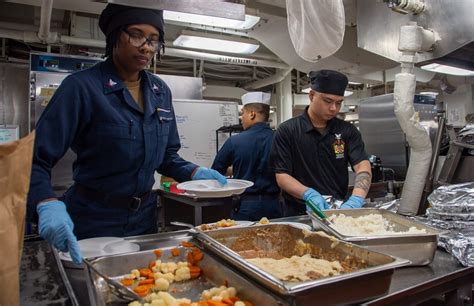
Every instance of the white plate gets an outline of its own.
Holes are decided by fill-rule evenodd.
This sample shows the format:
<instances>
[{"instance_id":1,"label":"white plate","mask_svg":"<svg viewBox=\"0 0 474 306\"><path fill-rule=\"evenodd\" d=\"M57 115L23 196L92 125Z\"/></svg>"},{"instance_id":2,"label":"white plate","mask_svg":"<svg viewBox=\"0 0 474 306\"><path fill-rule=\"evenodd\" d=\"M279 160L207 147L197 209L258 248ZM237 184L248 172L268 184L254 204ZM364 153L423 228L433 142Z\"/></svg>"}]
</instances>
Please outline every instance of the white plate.
<instances>
[{"instance_id":1,"label":"white plate","mask_svg":"<svg viewBox=\"0 0 474 306\"><path fill-rule=\"evenodd\" d=\"M309 225L303 223L295 222L274 222L270 221L270 224L285 224L305 230L312 231L312 227Z\"/></svg>"},{"instance_id":2,"label":"white plate","mask_svg":"<svg viewBox=\"0 0 474 306\"><path fill-rule=\"evenodd\" d=\"M79 246L81 250L81 253L84 258L118 254L139 251L140 247L136 244L117 237L99 237L93 238L85 239L78 241ZM68 252L59 252L60 259L67 261L71 261L71 258Z\"/></svg>"},{"instance_id":3,"label":"white plate","mask_svg":"<svg viewBox=\"0 0 474 306\"><path fill-rule=\"evenodd\" d=\"M237 179L227 179L228 183L226 185L222 185L216 180L201 180L189 181L178 184L177 187L179 189L186 190L186 193L200 197L212 198L229 197L229 196L242 194L246 188L253 186L253 182Z\"/></svg>"},{"instance_id":4,"label":"white plate","mask_svg":"<svg viewBox=\"0 0 474 306\"><path fill-rule=\"evenodd\" d=\"M235 221L236 223L236 225L234 225L226 227L219 227L212 230L219 230L229 228L243 227L248 226L255 223L256 222L248 221ZM211 226L212 226L218 223L217 222L213 223L206 223L206 225ZM196 227L200 229L200 225Z\"/></svg>"}]
</instances>

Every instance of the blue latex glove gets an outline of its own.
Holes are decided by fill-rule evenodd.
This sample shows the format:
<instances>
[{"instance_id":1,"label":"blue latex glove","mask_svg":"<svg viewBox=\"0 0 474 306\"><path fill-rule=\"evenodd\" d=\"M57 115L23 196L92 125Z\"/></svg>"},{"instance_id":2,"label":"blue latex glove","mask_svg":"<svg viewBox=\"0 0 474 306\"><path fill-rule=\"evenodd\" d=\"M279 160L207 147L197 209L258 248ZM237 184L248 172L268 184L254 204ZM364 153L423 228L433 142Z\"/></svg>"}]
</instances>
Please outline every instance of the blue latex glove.
<instances>
[{"instance_id":1,"label":"blue latex glove","mask_svg":"<svg viewBox=\"0 0 474 306\"><path fill-rule=\"evenodd\" d=\"M303 194L303 199L306 203L306 201L311 201L316 204L319 208L321 210L325 210L329 208L329 204L327 202L322 196L320 193L315 190L311 188L308 188Z\"/></svg>"},{"instance_id":2,"label":"blue latex glove","mask_svg":"<svg viewBox=\"0 0 474 306\"><path fill-rule=\"evenodd\" d=\"M340 206L341 210L342 209L361 208L363 206L364 202L364 198L361 197L356 195L352 195L349 199Z\"/></svg>"},{"instance_id":3,"label":"blue latex glove","mask_svg":"<svg viewBox=\"0 0 474 306\"><path fill-rule=\"evenodd\" d=\"M220 184L225 185L227 184L227 179L221 174L215 170L209 168L203 167L199 167L192 178L192 180L213 179L217 180Z\"/></svg>"},{"instance_id":4,"label":"blue latex glove","mask_svg":"<svg viewBox=\"0 0 474 306\"><path fill-rule=\"evenodd\" d=\"M65 204L61 201L57 200L53 200L48 202L42 203L37 206L37 210L39 217L39 234L52 245L59 250L63 252L69 252L70 255L74 263L79 264L82 262L82 257L79 245L73 231L74 226L72 220L67 212Z\"/></svg>"}]
</instances>

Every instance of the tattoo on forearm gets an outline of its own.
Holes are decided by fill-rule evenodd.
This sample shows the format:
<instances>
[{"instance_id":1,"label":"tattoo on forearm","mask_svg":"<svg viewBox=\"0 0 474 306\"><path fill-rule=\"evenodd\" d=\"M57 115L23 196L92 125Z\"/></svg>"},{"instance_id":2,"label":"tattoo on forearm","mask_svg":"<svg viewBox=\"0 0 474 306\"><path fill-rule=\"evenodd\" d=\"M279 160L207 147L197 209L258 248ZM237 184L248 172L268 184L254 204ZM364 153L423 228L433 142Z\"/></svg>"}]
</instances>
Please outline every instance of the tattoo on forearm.
<instances>
[{"instance_id":1,"label":"tattoo on forearm","mask_svg":"<svg viewBox=\"0 0 474 306\"><path fill-rule=\"evenodd\" d=\"M371 177L370 173L364 171L357 174L355 178L355 182L354 189L357 188L364 190L366 192L368 192L370 188L371 182Z\"/></svg>"}]
</instances>

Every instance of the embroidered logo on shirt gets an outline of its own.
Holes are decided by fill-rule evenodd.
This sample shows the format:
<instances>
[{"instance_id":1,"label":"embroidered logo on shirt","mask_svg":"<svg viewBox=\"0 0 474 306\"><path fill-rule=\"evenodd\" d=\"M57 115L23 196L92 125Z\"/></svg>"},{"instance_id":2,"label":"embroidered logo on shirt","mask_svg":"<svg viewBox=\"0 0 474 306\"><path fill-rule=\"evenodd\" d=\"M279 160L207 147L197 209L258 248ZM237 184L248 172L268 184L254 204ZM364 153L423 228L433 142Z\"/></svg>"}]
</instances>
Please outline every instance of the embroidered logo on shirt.
<instances>
[{"instance_id":1,"label":"embroidered logo on shirt","mask_svg":"<svg viewBox=\"0 0 474 306\"><path fill-rule=\"evenodd\" d=\"M159 92L159 88L160 87L156 86L156 84L153 84L152 88L155 93Z\"/></svg>"},{"instance_id":2,"label":"embroidered logo on shirt","mask_svg":"<svg viewBox=\"0 0 474 306\"><path fill-rule=\"evenodd\" d=\"M335 134L335 142L333 143L333 147L336 157L336 159L339 159L344 158L345 142L341 139L342 134Z\"/></svg>"},{"instance_id":3,"label":"embroidered logo on shirt","mask_svg":"<svg viewBox=\"0 0 474 306\"><path fill-rule=\"evenodd\" d=\"M118 83L116 82L115 82L111 79L109 79L108 84L107 83L108 87L112 87L116 85Z\"/></svg>"}]
</instances>

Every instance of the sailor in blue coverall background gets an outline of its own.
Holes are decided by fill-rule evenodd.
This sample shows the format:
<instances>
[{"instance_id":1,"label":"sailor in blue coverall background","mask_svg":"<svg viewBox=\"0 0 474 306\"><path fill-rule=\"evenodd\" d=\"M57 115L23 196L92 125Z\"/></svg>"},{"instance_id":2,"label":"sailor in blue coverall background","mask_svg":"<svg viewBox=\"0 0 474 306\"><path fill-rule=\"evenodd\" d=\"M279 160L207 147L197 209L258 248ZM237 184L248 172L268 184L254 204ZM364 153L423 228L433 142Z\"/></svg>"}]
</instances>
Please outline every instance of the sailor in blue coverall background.
<instances>
[{"instance_id":1,"label":"sailor in blue coverall background","mask_svg":"<svg viewBox=\"0 0 474 306\"><path fill-rule=\"evenodd\" d=\"M159 59L164 50L164 25L161 11L108 4L99 18L99 26L106 36L106 61L86 70L72 74L64 80L49 103L37 124L33 164L28 206L38 213L39 234L60 251L69 251L74 262L79 264L83 259L76 239L105 236L122 237L157 232L156 194L151 192L155 171L179 181L202 179L216 179L225 184L226 178L214 170L198 166L184 160L177 154L180 145L170 89L160 78L144 70L156 52ZM51 169L69 148L76 152L77 158L73 165L74 184L58 200L50 185Z\"/></svg>"},{"instance_id":2,"label":"sailor in blue coverall background","mask_svg":"<svg viewBox=\"0 0 474 306\"><path fill-rule=\"evenodd\" d=\"M248 220L255 221L259 220L263 217L272 218L277 218L282 216L281 214L279 200L279 188L277 184L274 172L270 167L268 161L272 145L273 131L268 125L269 112L270 94L259 92L251 92L242 96L242 124L245 132L232 136L227 140L219 151L213 163L212 168L223 174L232 166L233 178L248 180L254 182L254 185L246 190L234 204L234 208L232 214L232 218L236 220Z\"/></svg>"}]
</instances>

